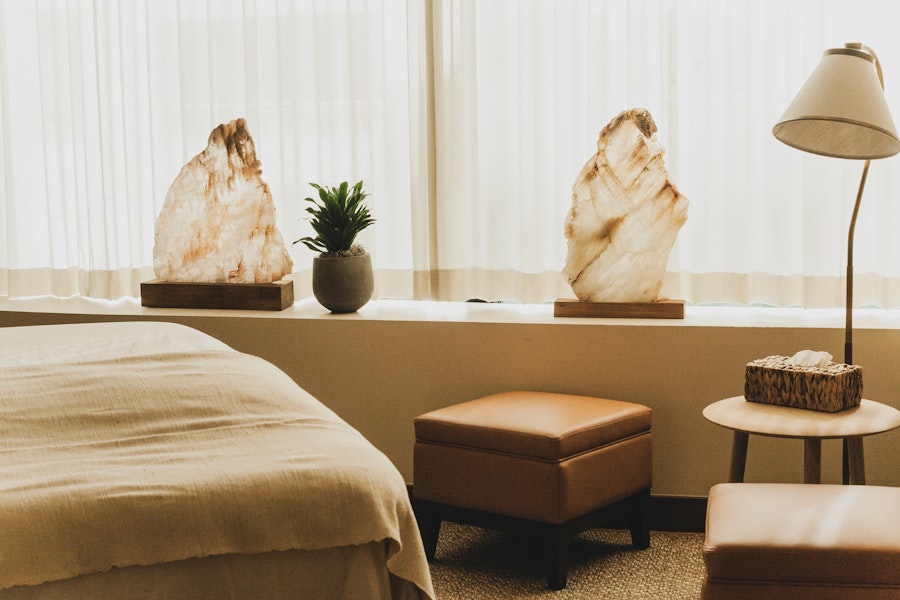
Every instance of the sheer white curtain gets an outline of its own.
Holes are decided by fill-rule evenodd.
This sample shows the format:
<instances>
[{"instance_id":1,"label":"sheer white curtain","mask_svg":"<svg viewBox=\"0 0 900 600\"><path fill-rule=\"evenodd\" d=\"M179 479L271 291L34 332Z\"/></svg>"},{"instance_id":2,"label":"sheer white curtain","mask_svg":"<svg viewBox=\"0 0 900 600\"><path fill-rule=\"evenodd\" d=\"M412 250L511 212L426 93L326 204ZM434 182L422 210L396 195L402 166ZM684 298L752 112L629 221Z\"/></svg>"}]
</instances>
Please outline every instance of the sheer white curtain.
<instances>
[{"instance_id":1,"label":"sheer white curtain","mask_svg":"<svg viewBox=\"0 0 900 600\"><path fill-rule=\"evenodd\" d=\"M887 1L767 2L677 2L677 86L686 93L680 96L675 138L670 139L670 154L677 159L677 180L693 200L690 219L670 264L679 293L698 302L720 301L814 307L843 306L847 229L863 166L862 162L814 156L783 146L770 134L772 126L828 48L860 40L877 50L884 68L887 98L896 119L900 119L900 43L891 24L897 9ZM898 287L900 240L893 233L900 215L900 164L896 158L873 162L857 227L855 249L855 305L900 306Z\"/></svg>"},{"instance_id":2,"label":"sheer white curtain","mask_svg":"<svg viewBox=\"0 0 900 600\"><path fill-rule=\"evenodd\" d=\"M0 95L3 185L0 189L0 295L78 294L110 298L139 294L139 282L151 279L154 223L169 186L187 161L204 149L210 131L220 123L245 116L276 205L279 228L288 242L308 234L303 198L315 193L308 183L334 184L364 179L379 226L364 233L363 241L378 258L379 284L391 295L412 295L407 23L405 5L390 1L165 0L27 1L0 3ZM304 295L312 256L301 244L291 249Z\"/></svg>"},{"instance_id":3,"label":"sheer white curtain","mask_svg":"<svg viewBox=\"0 0 900 600\"><path fill-rule=\"evenodd\" d=\"M210 129L239 116L246 117L278 209L279 226L288 242L308 233L301 200L312 192L307 183L365 180L377 224L362 235L376 266L377 293L383 297L544 301L572 294L560 273L565 257L563 225L575 176L594 151L598 132L619 110L646 107L657 121L672 179L690 201L688 220L672 253L663 294L696 302L817 306L842 306L846 230L862 164L809 155L781 145L771 134L772 126L826 49L854 40L875 48L884 66L888 102L900 120L900 41L894 34L894 0L407 0L186 0L80 1L27 0L0 3L0 295L77 294L104 297L139 294L139 282L152 277L153 221L180 166L203 149ZM856 304L900 308L899 158L872 164L856 232ZM308 294L309 250L292 247L300 296Z\"/></svg>"},{"instance_id":4,"label":"sheer white curtain","mask_svg":"<svg viewBox=\"0 0 900 600\"><path fill-rule=\"evenodd\" d=\"M889 0L783 2L779 0L512 0L484 2L448 0L440 3L435 48L438 231L435 242L440 294L457 299L472 295L540 301L572 293L557 275L566 257L562 230L572 185L582 165L594 153L599 130L623 108L646 107L655 117L673 181L690 200L689 218L671 255L664 295L701 303L767 304L810 307L842 305L847 226L863 164L808 155L778 143L770 130L826 49L859 40L876 49L884 66L888 97L894 116L900 120L900 39L895 35L894 6ZM856 305L900 306L900 236L894 235L900 211L899 158L873 162L856 231Z\"/></svg>"}]
</instances>

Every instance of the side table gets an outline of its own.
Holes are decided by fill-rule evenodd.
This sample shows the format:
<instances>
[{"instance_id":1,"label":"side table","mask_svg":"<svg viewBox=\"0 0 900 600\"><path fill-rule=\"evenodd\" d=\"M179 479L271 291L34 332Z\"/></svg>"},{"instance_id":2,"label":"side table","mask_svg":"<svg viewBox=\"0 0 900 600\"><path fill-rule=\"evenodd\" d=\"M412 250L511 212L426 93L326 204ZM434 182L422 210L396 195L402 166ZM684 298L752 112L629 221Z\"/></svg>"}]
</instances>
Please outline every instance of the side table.
<instances>
[{"instance_id":1,"label":"side table","mask_svg":"<svg viewBox=\"0 0 900 600\"><path fill-rule=\"evenodd\" d=\"M848 475L844 477L844 483L865 484L865 469L862 437L892 430L900 426L900 410L874 401L863 399L859 406L843 411L831 413L765 404L745 401L744 396L736 396L710 404L703 411L703 416L713 423L734 431L733 438L729 482L743 482L744 476L749 434L804 440L804 483L821 483L821 439L843 439L845 444Z\"/></svg>"}]
</instances>

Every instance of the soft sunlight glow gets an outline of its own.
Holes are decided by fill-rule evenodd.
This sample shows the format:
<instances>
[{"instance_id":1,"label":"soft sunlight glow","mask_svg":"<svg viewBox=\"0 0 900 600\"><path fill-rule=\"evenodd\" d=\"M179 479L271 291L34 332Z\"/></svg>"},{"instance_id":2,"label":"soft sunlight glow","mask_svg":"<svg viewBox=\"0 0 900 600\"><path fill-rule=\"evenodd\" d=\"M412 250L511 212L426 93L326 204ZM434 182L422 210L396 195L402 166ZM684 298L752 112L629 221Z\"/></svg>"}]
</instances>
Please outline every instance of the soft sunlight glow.
<instances>
[{"instance_id":1,"label":"soft sunlight glow","mask_svg":"<svg viewBox=\"0 0 900 600\"><path fill-rule=\"evenodd\" d=\"M858 179L858 165L794 151L771 138L771 127L826 49L856 39L876 47L885 66L886 100L894 113L900 106L900 37L896 37L893 0L822 0L812 12L804 4L767 0L634 0L496 0L435 0L432 14L415 2L281 2L274 0L152 0L51 3L28 0L0 3L0 55L5 80L0 92L3 184L0 188L0 295L137 295L140 282L150 278L154 219L180 166L204 147L210 129L241 115L248 120L276 204L279 226L288 241L308 234L302 199L312 191L308 184L365 179L376 223L361 240L373 255L378 296L459 301L472 298L540 303L572 295L561 273L566 248L562 229L576 175L595 150L599 129L623 108L647 108L655 117L671 175L690 202L689 216L672 253L662 295L691 301L817 307L842 306L843 249L832 243L845 229ZM900 237L894 234L900 213L900 172L888 161L870 176L857 232L856 305L900 306ZM299 246L292 248L298 290L307 289L312 254Z\"/></svg>"}]
</instances>

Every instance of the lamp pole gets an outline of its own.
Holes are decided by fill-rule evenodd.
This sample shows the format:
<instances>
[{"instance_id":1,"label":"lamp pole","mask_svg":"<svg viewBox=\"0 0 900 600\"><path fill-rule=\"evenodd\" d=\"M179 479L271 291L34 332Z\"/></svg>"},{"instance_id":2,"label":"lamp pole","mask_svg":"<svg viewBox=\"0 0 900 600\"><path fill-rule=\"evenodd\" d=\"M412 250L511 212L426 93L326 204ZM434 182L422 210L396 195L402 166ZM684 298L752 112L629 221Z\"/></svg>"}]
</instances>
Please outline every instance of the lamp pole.
<instances>
[{"instance_id":1,"label":"lamp pole","mask_svg":"<svg viewBox=\"0 0 900 600\"><path fill-rule=\"evenodd\" d=\"M871 160L867 159L864 164L863 170L857 195L850 223L848 237L847 261L846 274L846 307L845 328L844 361L847 364L852 364L852 321L853 299L853 257L854 233L862 197Z\"/></svg>"}]
</instances>

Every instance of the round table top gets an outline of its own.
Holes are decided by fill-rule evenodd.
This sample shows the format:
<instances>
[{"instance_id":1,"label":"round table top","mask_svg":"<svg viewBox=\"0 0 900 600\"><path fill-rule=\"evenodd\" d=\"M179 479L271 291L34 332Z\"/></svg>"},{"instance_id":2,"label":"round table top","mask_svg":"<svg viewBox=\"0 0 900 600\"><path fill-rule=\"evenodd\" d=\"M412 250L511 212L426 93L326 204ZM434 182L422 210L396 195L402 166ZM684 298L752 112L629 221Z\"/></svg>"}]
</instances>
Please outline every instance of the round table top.
<instances>
[{"instance_id":1,"label":"round table top","mask_svg":"<svg viewBox=\"0 0 900 600\"><path fill-rule=\"evenodd\" d=\"M762 435L797 438L841 438L871 435L900 427L900 411L890 406L866 399L861 400L860 405L851 409L833 413L745 401L744 396L736 396L710 404L703 411L703 416L711 422L733 430Z\"/></svg>"}]
</instances>

